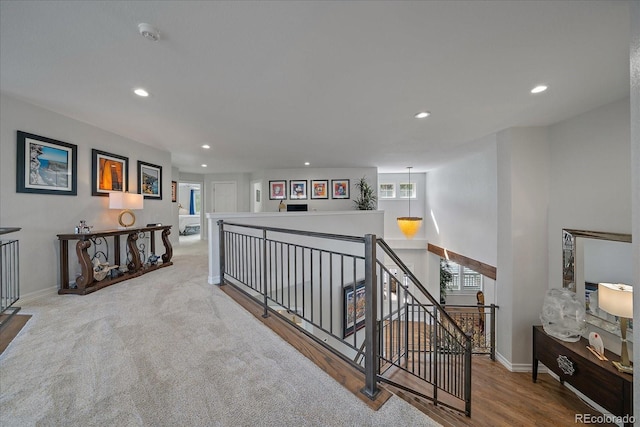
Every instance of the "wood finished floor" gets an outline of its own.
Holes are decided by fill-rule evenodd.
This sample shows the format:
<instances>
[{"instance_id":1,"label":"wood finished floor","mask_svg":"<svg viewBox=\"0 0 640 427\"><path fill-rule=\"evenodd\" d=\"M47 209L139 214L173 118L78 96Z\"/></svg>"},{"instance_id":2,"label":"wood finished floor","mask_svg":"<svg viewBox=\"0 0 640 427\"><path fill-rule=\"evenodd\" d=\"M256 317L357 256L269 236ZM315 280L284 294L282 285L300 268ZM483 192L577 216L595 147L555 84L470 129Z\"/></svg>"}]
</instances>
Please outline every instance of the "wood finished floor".
<instances>
[{"instance_id":1,"label":"wood finished floor","mask_svg":"<svg viewBox=\"0 0 640 427\"><path fill-rule=\"evenodd\" d=\"M530 373L515 373L508 371L502 364L490 360L488 356L481 355L472 357L472 392L471 417L467 417L462 414L441 406L435 406L429 401L387 384L381 384L382 391L379 399L371 401L359 392L364 383L362 374L325 348L315 342L286 322L276 316L271 316L266 319L262 318L262 309L252 300L229 285L221 288L245 308L353 393L374 409L380 408L392 393L409 402L428 416L446 427L469 426L531 426L550 427L575 425L575 414L599 414L583 402L571 391L547 374L539 373L537 383L532 382ZM616 426L613 424L591 424L595 425ZM396 378L404 373L393 373Z\"/></svg>"}]
</instances>

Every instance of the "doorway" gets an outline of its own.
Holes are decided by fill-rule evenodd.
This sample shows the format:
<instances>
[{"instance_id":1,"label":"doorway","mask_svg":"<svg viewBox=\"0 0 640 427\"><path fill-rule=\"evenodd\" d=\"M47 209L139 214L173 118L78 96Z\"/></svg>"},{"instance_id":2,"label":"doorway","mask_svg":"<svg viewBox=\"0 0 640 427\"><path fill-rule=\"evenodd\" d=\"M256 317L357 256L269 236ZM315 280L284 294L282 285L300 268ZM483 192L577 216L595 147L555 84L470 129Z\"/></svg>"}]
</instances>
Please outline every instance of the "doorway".
<instances>
[{"instance_id":1,"label":"doorway","mask_svg":"<svg viewBox=\"0 0 640 427\"><path fill-rule=\"evenodd\" d=\"M202 222L201 218L202 214L202 195L201 191L202 185L198 183L180 182L178 187L179 231L179 237L180 243L199 240L201 239Z\"/></svg>"}]
</instances>

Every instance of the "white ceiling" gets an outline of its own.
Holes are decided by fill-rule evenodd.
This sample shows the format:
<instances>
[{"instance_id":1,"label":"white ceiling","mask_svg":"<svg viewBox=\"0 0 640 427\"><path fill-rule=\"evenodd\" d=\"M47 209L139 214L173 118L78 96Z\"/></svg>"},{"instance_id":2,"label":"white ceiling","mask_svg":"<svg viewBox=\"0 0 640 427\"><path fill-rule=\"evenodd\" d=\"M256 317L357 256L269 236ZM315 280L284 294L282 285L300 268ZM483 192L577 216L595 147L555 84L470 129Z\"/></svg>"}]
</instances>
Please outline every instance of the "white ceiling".
<instances>
[{"instance_id":1,"label":"white ceiling","mask_svg":"<svg viewBox=\"0 0 640 427\"><path fill-rule=\"evenodd\" d=\"M378 167L381 172L403 171L411 164L416 172L427 170L465 150L472 150L479 138L509 127L552 124L629 95L630 1L457 1L393 2L283 1L185 2L161 1L42 2L4 1L0 2L0 91L137 141L172 152L173 165L192 173L233 172L298 167L308 160L312 167ZM161 33L160 41L152 42L137 34L140 21L154 25ZM145 100L131 93L134 87L143 86L153 95ZM544 94L531 95L528 90L542 82L550 87ZM417 120L412 116L421 109L433 112L429 119ZM206 143L212 146L207 152L200 147Z\"/></svg>"}]
</instances>

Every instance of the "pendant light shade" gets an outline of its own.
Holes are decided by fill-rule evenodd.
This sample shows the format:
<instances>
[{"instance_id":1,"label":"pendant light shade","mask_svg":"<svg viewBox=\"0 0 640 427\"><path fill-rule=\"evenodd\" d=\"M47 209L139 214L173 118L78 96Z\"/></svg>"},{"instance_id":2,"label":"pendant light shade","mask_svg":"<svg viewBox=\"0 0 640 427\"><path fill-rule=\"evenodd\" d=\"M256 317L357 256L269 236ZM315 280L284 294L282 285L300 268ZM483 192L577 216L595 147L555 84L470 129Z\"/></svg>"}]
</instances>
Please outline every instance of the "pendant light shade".
<instances>
[{"instance_id":1,"label":"pendant light shade","mask_svg":"<svg viewBox=\"0 0 640 427\"><path fill-rule=\"evenodd\" d=\"M409 194L409 216L403 217L398 217L397 220L398 226L401 231L406 237L408 239L412 239L416 235L420 228L422 224L422 217L411 217L410 207L411 199L412 194ZM409 180L410 192L412 189L410 175L412 167L408 167L409 173Z\"/></svg>"}]
</instances>

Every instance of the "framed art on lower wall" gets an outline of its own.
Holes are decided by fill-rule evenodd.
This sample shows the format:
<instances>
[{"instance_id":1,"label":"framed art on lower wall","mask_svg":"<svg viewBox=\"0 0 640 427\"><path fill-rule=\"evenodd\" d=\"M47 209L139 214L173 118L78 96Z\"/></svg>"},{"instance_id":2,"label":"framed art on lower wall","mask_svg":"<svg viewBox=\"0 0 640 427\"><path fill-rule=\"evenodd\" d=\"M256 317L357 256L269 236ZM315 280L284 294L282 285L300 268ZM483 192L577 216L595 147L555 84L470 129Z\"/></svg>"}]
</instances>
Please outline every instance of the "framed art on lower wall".
<instances>
[{"instance_id":1,"label":"framed art on lower wall","mask_svg":"<svg viewBox=\"0 0 640 427\"><path fill-rule=\"evenodd\" d=\"M311 199L328 199L328 180L311 180Z\"/></svg>"},{"instance_id":2,"label":"framed art on lower wall","mask_svg":"<svg viewBox=\"0 0 640 427\"><path fill-rule=\"evenodd\" d=\"M171 181L171 194L172 202L177 202L177 182L175 181Z\"/></svg>"},{"instance_id":3,"label":"framed art on lower wall","mask_svg":"<svg viewBox=\"0 0 640 427\"><path fill-rule=\"evenodd\" d=\"M353 284L345 285L343 289L343 337L346 337L352 334L356 331L364 327L365 317L365 306L366 302L365 295L365 287L364 280L360 280L354 286Z\"/></svg>"},{"instance_id":4,"label":"framed art on lower wall","mask_svg":"<svg viewBox=\"0 0 640 427\"><path fill-rule=\"evenodd\" d=\"M289 198L292 200L300 200L307 199L307 180L290 180L290 189Z\"/></svg>"},{"instance_id":5,"label":"framed art on lower wall","mask_svg":"<svg viewBox=\"0 0 640 427\"><path fill-rule=\"evenodd\" d=\"M77 146L72 144L20 131L17 131L17 160L16 193L33 193L63 195L77 195Z\"/></svg>"},{"instance_id":6,"label":"framed art on lower wall","mask_svg":"<svg viewBox=\"0 0 640 427\"><path fill-rule=\"evenodd\" d=\"M342 179L340 180L332 180L332 199L349 199L349 179Z\"/></svg>"},{"instance_id":7,"label":"framed art on lower wall","mask_svg":"<svg viewBox=\"0 0 640 427\"><path fill-rule=\"evenodd\" d=\"M269 181L269 200L281 200L286 199L286 180L275 180L273 181Z\"/></svg>"},{"instance_id":8,"label":"framed art on lower wall","mask_svg":"<svg viewBox=\"0 0 640 427\"><path fill-rule=\"evenodd\" d=\"M143 194L145 199L155 199L162 200L162 167L157 165L152 164L141 161L137 161L138 169L138 193Z\"/></svg>"},{"instance_id":9,"label":"framed art on lower wall","mask_svg":"<svg viewBox=\"0 0 640 427\"><path fill-rule=\"evenodd\" d=\"M94 149L92 149L92 196L107 196L112 192L126 192L128 189L128 158L123 156L117 155Z\"/></svg>"}]
</instances>

